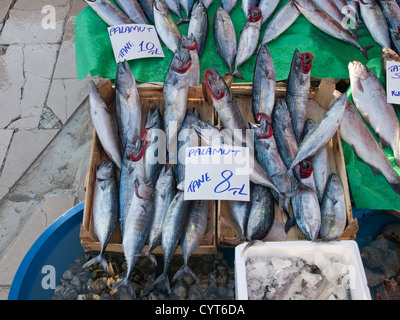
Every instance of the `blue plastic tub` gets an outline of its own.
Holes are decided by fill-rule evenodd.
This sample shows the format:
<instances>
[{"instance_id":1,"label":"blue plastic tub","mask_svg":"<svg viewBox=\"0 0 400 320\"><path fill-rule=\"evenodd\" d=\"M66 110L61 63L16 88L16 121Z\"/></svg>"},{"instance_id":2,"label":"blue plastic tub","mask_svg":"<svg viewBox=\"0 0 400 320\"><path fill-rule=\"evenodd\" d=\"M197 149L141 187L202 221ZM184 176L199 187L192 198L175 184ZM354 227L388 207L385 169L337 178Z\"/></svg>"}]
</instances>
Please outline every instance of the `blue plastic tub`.
<instances>
[{"instance_id":1,"label":"blue plastic tub","mask_svg":"<svg viewBox=\"0 0 400 320\"><path fill-rule=\"evenodd\" d=\"M8 297L9 300L50 300L55 290L48 287L46 279L50 276L53 276L55 270L55 284L57 285L62 274L74 260L79 253L83 253L84 251L80 243L79 231L83 216L84 201L62 215L47 228L34 243L25 256L20 265L13 280ZM42 287L42 280L45 285Z\"/></svg>"}]
</instances>

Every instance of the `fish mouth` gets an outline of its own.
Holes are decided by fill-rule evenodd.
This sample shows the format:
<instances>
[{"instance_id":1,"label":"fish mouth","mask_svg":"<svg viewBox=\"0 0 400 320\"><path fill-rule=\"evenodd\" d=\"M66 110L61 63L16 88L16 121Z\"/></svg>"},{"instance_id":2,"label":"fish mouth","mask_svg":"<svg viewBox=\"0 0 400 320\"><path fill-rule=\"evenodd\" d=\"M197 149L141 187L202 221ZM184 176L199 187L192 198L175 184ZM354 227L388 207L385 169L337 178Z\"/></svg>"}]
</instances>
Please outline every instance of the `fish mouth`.
<instances>
[{"instance_id":1,"label":"fish mouth","mask_svg":"<svg viewBox=\"0 0 400 320\"><path fill-rule=\"evenodd\" d=\"M141 145L139 150L138 148L138 152L131 152L129 155L129 157L132 162L136 162L140 161L143 157L145 152L145 150L149 143L147 138L148 134L148 132L145 128L144 130L142 130L140 138L140 143Z\"/></svg>"},{"instance_id":2,"label":"fish mouth","mask_svg":"<svg viewBox=\"0 0 400 320\"><path fill-rule=\"evenodd\" d=\"M307 74L311 71L312 67L312 64L315 59L314 55L312 53L308 52L305 52L300 55L301 63L301 64L300 68L303 73Z\"/></svg>"},{"instance_id":3,"label":"fish mouth","mask_svg":"<svg viewBox=\"0 0 400 320\"><path fill-rule=\"evenodd\" d=\"M181 62L177 64L181 67L179 68L175 68L175 71L180 74L183 74L187 72L190 68L192 64L192 62L190 58L190 53L186 48L184 53L178 52L178 58L180 61ZM182 62L182 66L181 64Z\"/></svg>"},{"instance_id":4,"label":"fish mouth","mask_svg":"<svg viewBox=\"0 0 400 320\"><path fill-rule=\"evenodd\" d=\"M300 178L302 179L306 179L310 177L313 172L313 167L312 162L310 159L306 159L301 162L300 163Z\"/></svg>"},{"instance_id":5,"label":"fish mouth","mask_svg":"<svg viewBox=\"0 0 400 320\"><path fill-rule=\"evenodd\" d=\"M205 81L205 82L207 90L212 97L217 100L218 100L222 99L225 95L225 91L223 90L217 89L216 91L213 87L213 83L214 85L221 77L215 67L213 70L207 69L204 75Z\"/></svg>"},{"instance_id":6,"label":"fish mouth","mask_svg":"<svg viewBox=\"0 0 400 320\"><path fill-rule=\"evenodd\" d=\"M257 7L253 7L248 10L249 14L248 22L257 22L261 20L262 18L262 10Z\"/></svg>"},{"instance_id":7,"label":"fish mouth","mask_svg":"<svg viewBox=\"0 0 400 320\"><path fill-rule=\"evenodd\" d=\"M260 124L260 128L263 128L260 130L264 130L261 132L265 132L267 133L257 134L257 138L260 139L270 139L273 135L273 129L271 125L272 121L271 117L264 113L259 113L256 115L256 119Z\"/></svg>"}]
</instances>

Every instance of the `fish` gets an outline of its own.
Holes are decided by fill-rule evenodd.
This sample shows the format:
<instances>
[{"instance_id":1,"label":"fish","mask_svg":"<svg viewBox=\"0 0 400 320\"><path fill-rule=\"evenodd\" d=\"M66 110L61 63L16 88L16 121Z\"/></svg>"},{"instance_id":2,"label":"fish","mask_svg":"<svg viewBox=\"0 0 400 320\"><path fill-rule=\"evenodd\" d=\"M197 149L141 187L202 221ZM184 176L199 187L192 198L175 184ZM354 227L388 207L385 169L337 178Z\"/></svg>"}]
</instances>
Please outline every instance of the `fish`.
<instances>
[{"instance_id":1,"label":"fish","mask_svg":"<svg viewBox=\"0 0 400 320\"><path fill-rule=\"evenodd\" d=\"M205 73L205 83L207 90L211 97L215 108L225 129L228 129L234 137L234 141L235 145L246 143L250 153L250 180L257 184L261 184L270 188L279 193L279 191L258 163L254 156L253 138L246 134L247 127L227 84L223 78L214 67L213 71L207 70Z\"/></svg>"},{"instance_id":2,"label":"fish","mask_svg":"<svg viewBox=\"0 0 400 320\"><path fill-rule=\"evenodd\" d=\"M152 252L157 246L161 244L161 236L162 228L165 216L170 204L175 196L176 192L176 186L174 172L171 166L167 171L165 165L161 171L156 183L155 187L154 198L154 214L153 219L149 233L148 239L148 243L149 247L147 251L144 255L150 258L154 265L157 265L157 262L155 258L152 254Z\"/></svg>"},{"instance_id":3,"label":"fish","mask_svg":"<svg viewBox=\"0 0 400 320\"><path fill-rule=\"evenodd\" d=\"M165 0L166 4L167 3L169 10L170 10L176 15L180 18L179 19L176 24L178 24L178 25L183 22L187 22L188 21L187 19L183 19L181 15L180 6L180 1L178 0Z\"/></svg>"},{"instance_id":4,"label":"fish","mask_svg":"<svg viewBox=\"0 0 400 320\"><path fill-rule=\"evenodd\" d=\"M145 149L144 158L144 174L145 180L152 180L155 184L162 168L162 165L166 163L165 145L165 141L162 139L164 135L163 129L163 125L162 116L158 108L153 108L149 110L149 111L141 139L145 141L144 145Z\"/></svg>"},{"instance_id":5,"label":"fish","mask_svg":"<svg viewBox=\"0 0 400 320\"><path fill-rule=\"evenodd\" d=\"M292 208L296 223L300 230L309 241L315 241L318 236L321 224L321 211L317 193L311 189L302 189L291 198ZM313 167L310 159L306 159L300 163L301 167L300 171L302 180L305 185L315 186L313 174Z\"/></svg>"},{"instance_id":6,"label":"fish","mask_svg":"<svg viewBox=\"0 0 400 320\"><path fill-rule=\"evenodd\" d=\"M242 4L241 7L246 17L247 20L249 16L249 9L253 7L258 7L259 0L242 0Z\"/></svg>"},{"instance_id":7,"label":"fish","mask_svg":"<svg viewBox=\"0 0 400 320\"><path fill-rule=\"evenodd\" d=\"M150 22L154 23L154 19L153 6L154 0L138 0L140 4L140 5L147 17L150 21Z\"/></svg>"},{"instance_id":8,"label":"fish","mask_svg":"<svg viewBox=\"0 0 400 320\"><path fill-rule=\"evenodd\" d=\"M132 21L133 23L138 24L148 24L147 18L146 17L142 9L139 4L136 0L116 0L116 1L119 6L126 14Z\"/></svg>"},{"instance_id":9,"label":"fish","mask_svg":"<svg viewBox=\"0 0 400 320\"><path fill-rule=\"evenodd\" d=\"M202 55L206 43L208 32L209 24L208 19L208 15L207 10L203 2L200 1L195 4L192 10L191 15L190 22L189 20L188 35L193 34L197 42L197 49L199 57Z\"/></svg>"},{"instance_id":10,"label":"fish","mask_svg":"<svg viewBox=\"0 0 400 320\"><path fill-rule=\"evenodd\" d=\"M319 234L321 239L324 241L330 241L338 239L342 234L345 228L347 219L346 215L345 196L343 186L340 180L336 174L332 173L329 177L326 188L321 205L321 225Z\"/></svg>"},{"instance_id":11,"label":"fish","mask_svg":"<svg viewBox=\"0 0 400 320\"><path fill-rule=\"evenodd\" d=\"M249 8L249 15L245 25L241 32L241 37L240 35L237 51L235 63L235 68L232 75L242 79L245 77L238 71L239 66L240 66L251 57L256 50L258 44L262 19L262 13L260 9L255 7Z\"/></svg>"},{"instance_id":12,"label":"fish","mask_svg":"<svg viewBox=\"0 0 400 320\"><path fill-rule=\"evenodd\" d=\"M361 113L363 117L371 126L379 138L382 147L391 147L393 151L396 164L400 166L400 124L395 110L392 104L387 103L385 89L375 74L368 67L357 61L353 61L348 64L351 90L354 104Z\"/></svg>"},{"instance_id":13,"label":"fish","mask_svg":"<svg viewBox=\"0 0 400 320\"><path fill-rule=\"evenodd\" d=\"M342 13L340 8L333 2L335 1L319 0L313 0L314 4L318 6L321 10L325 11L328 14L336 21L340 24L342 24L344 17Z\"/></svg>"},{"instance_id":14,"label":"fish","mask_svg":"<svg viewBox=\"0 0 400 320\"><path fill-rule=\"evenodd\" d=\"M169 154L169 163L176 163L177 152L176 147L178 132L186 114L187 106L187 101L189 85L189 70L191 66L190 52L187 49L181 48L175 52L168 69L165 79L163 89L163 97L162 112L165 131L166 136L167 150Z\"/></svg>"},{"instance_id":15,"label":"fish","mask_svg":"<svg viewBox=\"0 0 400 320\"><path fill-rule=\"evenodd\" d=\"M93 192L93 218L94 232L99 240L100 244L100 251L99 255L93 258L84 264L83 269L95 263L100 263L103 269L108 272L109 270L107 262L104 257L104 253L112 235L118 220L118 190L116 176L115 166L113 162L103 160L97 168L95 182Z\"/></svg>"},{"instance_id":16,"label":"fish","mask_svg":"<svg viewBox=\"0 0 400 320\"><path fill-rule=\"evenodd\" d=\"M129 65L126 60L123 62L119 62L117 72L115 84L116 96L116 110L118 129L122 144L123 150L128 142L134 143L140 137L141 127L141 108L140 97L136 86L136 82Z\"/></svg>"},{"instance_id":17,"label":"fish","mask_svg":"<svg viewBox=\"0 0 400 320\"><path fill-rule=\"evenodd\" d=\"M184 10L188 19L190 18L190 15L195 1L193 0L180 0L180 3Z\"/></svg>"},{"instance_id":18,"label":"fish","mask_svg":"<svg viewBox=\"0 0 400 320\"><path fill-rule=\"evenodd\" d=\"M321 118L309 132L305 136L300 144L295 157L290 165L290 169L292 169L302 161L313 156L332 139L338 128L343 117L345 109L349 102L346 94L342 94L339 98L337 98Z\"/></svg>"},{"instance_id":19,"label":"fish","mask_svg":"<svg viewBox=\"0 0 400 320\"><path fill-rule=\"evenodd\" d=\"M387 47L383 47L381 51L381 55L382 69L386 77L386 73L387 65L386 63L387 61L400 62L400 57L397 52Z\"/></svg>"},{"instance_id":20,"label":"fish","mask_svg":"<svg viewBox=\"0 0 400 320\"><path fill-rule=\"evenodd\" d=\"M352 45L359 49L365 58L368 60L367 51L374 46L361 47L356 38L351 36L342 26L324 11L320 10L311 0L293 0L293 2L296 7L305 17L308 21L314 25L319 29L325 33L333 37L343 41Z\"/></svg>"},{"instance_id":21,"label":"fish","mask_svg":"<svg viewBox=\"0 0 400 320\"><path fill-rule=\"evenodd\" d=\"M281 0L263 0L259 1L258 7L262 12L262 24L264 24L273 13L277 7L280 1Z\"/></svg>"},{"instance_id":22,"label":"fish","mask_svg":"<svg viewBox=\"0 0 400 320\"><path fill-rule=\"evenodd\" d=\"M276 13L272 18L264 30L264 32L261 38L261 43L259 47L260 49L263 44L268 43L277 38L281 34L289 28L297 19L300 15L300 13L297 9L292 1L287 1Z\"/></svg>"},{"instance_id":23,"label":"fish","mask_svg":"<svg viewBox=\"0 0 400 320\"><path fill-rule=\"evenodd\" d=\"M322 200L328 180L331 174L330 168L328 151L326 146L324 146L311 157L312 164L314 169L313 174L314 176L316 189L320 203L322 202ZM305 135L315 126L315 122L311 119L307 119L306 123L304 128L303 135Z\"/></svg>"},{"instance_id":24,"label":"fish","mask_svg":"<svg viewBox=\"0 0 400 320\"><path fill-rule=\"evenodd\" d=\"M204 235L206 231L208 219L209 207L209 200L195 200L190 203L187 221L185 225L181 242L184 264L175 274L172 280L174 282L182 277L186 274L189 274L198 284L198 279L196 275L188 266L188 261L193 252L196 250L200 243L200 241Z\"/></svg>"},{"instance_id":25,"label":"fish","mask_svg":"<svg viewBox=\"0 0 400 320\"><path fill-rule=\"evenodd\" d=\"M383 14L386 19L389 28L396 30L400 25L400 6L393 0L378 0L381 9Z\"/></svg>"},{"instance_id":26,"label":"fish","mask_svg":"<svg viewBox=\"0 0 400 320\"><path fill-rule=\"evenodd\" d=\"M121 287L127 287L129 293L135 298L136 296L135 292L129 278L133 268L142 252L148 236L153 218L154 212L153 207L154 189L154 185L151 180L145 181L139 176L137 176L134 185L134 191L131 205L125 217L120 218L120 222L121 230L123 230L122 247L127 265L127 271L124 279L114 284L111 290L111 294L113 294Z\"/></svg>"},{"instance_id":27,"label":"fish","mask_svg":"<svg viewBox=\"0 0 400 320\"><path fill-rule=\"evenodd\" d=\"M252 111L254 119L256 119L257 114L263 113L272 118L272 113L274 108L275 102L276 74L272 58L269 50L267 44L263 44L258 52L256 61L254 69L253 79L252 96Z\"/></svg>"},{"instance_id":28,"label":"fish","mask_svg":"<svg viewBox=\"0 0 400 320\"><path fill-rule=\"evenodd\" d=\"M247 240L250 241L250 244L256 240L261 240L265 238L268 234L271 229L275 216L275 207L273 197L269 188L261 185L254 185L252 192L252 202L247 225L246 236Z\"/></svg>"},{"instance_id":29,"label":"fish","mask_svg":"<svg viewBox=\"0 0 400 320\"><path fill-rule=\"evenodd\" d=\"M235 201L231 200L227 202L230 210L230 214L232 218L239 230L241 234L241 238L238 239L244 241L246 240L246 235L247 225L249 217L251 206L252 201ZM250 189L252 189L254 185L250 184Z\"/></svg>"},{"instance_id":30,"label":"fish","mask_svg":"<svg viewBox=\"0 0 400 320\"><path fill-rule=\"evenodd\" d=\"M237 2L237 0L221 0L221 4L223 9L229 14L236 6Z\"/></svg>"},{"instance_id":31,"label":"fish","mask_svg":"<svg viewBox=\"0 0 400 320\"><path fill-rule=\"evenodd\" d=\"M362 118L359 112L352 102L350 102L346 109L340 125L340 129L339 131L342 139L352 147L356 155L365 163L369 166L375 174L381 174L384 176L391 187L397 194L400 194L400 178L396 173L387 157Z\"/></svg>"},{"instance_id":32,"label":"fish","mask_svg":"<svg viewBox=\"0 0 400 320\"><path fill-rule=\"evenodd\" d=\"M176 178L176 181L178 185L185 180L186 148L199 146L199 138L196 132L192 127L193 124L197 124L199 120L199 116L198 112L194 108L193 112L187 109L186 115L179 131L178 136L178 141L177 145L178 153L178 161L174 166Z\"/></svg>"},{"instance_id":33,"label":"fish","mask_svg":"<svg viewBox=\"0 0 400 320\"><path fill-rule=\"evenodd\" d=\"M119 170L121 170L122 160L120 145L120 139L118 132L117 126L112 116L95 83L91 80L89 84L89 99L91 119L97 135L106 154L115 164Z\"/></svg>"},{"instance_id":34,"label":"fish","mask_svg":"<svg viewBox=\"0 0 400 320\"><path fill-rule=\"evenodd\" d=\"M133 23L132 20L113 3L107 0L82 0L88 4L105 23L109 26L113 26L125 24L129 24Z\"/></svg>"},{"instance_id":35,"label":"fish","mask_svg":"<svg viewBox=\"0 0 400 320\"><path fill-rule=\"evenodd\" d=\"M368 2L360 1L360 12L363 20L374 41L381 45L383 47L390 47L390 38L388 29L388 25L381 9L378 4L375 0L369 0Z\"/></svg>"},{"instance_id":36,"label":"fish","mask_svg":"<svg viewBox=\"0 0 400 320\"><path fill-rule=\"evenodd\" d=\"M232 65L236 55L237 49L237 45L236 34L234 26L232 21L229 15L222 7L218 7L215 13L214 18L214 22L213 27L215 43L217 51L229 69L228 73L233 74Z\"/></svg>"},{"instance_id":37,"label":"fish","mask_svg":"<svg viewBox=\"0 0 400 320\"><path fill-rule=\"evenodd\" d=\"M308 94L310 87L310 73L314 57L311 53L307 52L301 53L296 49L293 56L289 74L287 81L286 102L291 114L292 123L297 142L299 143L306 119L307 115Z\"/></svg>"},{"instance_id":38,"label":"fish","mask_svg":"<svg viewBox=\"0 0 400 320\"><path fill-rule=\"evenodd\" d=\"M389 30L390 38L391 38L393 45L394 50L399 54L400 52L400 34L398 30L390 29Z\"/></svg>"},{"instance_id":39,"label":"fish","mask_svg":"<svg viewBox=\"0 0 400 320\"><path fill-rule=\"evenodd\" d=\"M174 52L178 49L179 39L180 41L181 34L174 20L169 12L168 7L164 0L154 0L153 8L154 22L156 29L157 33L161 39L168 49Z\"/></svg>"},{"instance_id":40,"label":"fish","mask_svg":"<svg viewBox=\"0 0 400 320\"><path fill-rule=\"evenodd\" d=\"M274 136L271 124L272 122L271 118L265 115L260 114L256 116L260 124L256 125L251 123L251 127L254 131L255 149L257 159L260 165L280 191L280 195L272 191L273 196L288 217L288 220L285 228L287 232L293 224L294 226L294 221L290 215L290 195L292 192L292 171L288 171L285 164L280 156Z\"/></svg>"},{"instance_id":41,"label":"fish","mask_svg":"<svg viewBox=\"0 0 400 320\"><path fill-rule=\"evenodd\" d=\"M189 71L189 86L199 86L200 84L200 68L199 55L197 50L198 46L198 43L193 34L190 34L189 38L184 35L182 35L179 43L179 47L189 50L190 54L191 64Z\"/></svg>"},{"instance_id":42,"label":"fish","mask_svg":"<svg viewBox=\"0 0 400 320\"><path fill-rule=\"evenodd\" d=\"M201 0L201 1L207 9L208 9L208 8L213 2L213 0Z\"/></svg>"},{"instance_id":43,"label":"fish","mask_svg":"<svg viewBox=\"0 0 400 320\"><path fill-rule=\"evenodd\" d=\"M161 243L163 254L164 265L162 274L153 282L153 287L155 287L160 283L164 282L168 293L171 292L168 274L169 267L180 239L182 235L183 229L187 219L188 206L190 201L184 201L184 193L178 184L178 191L169 206L164 219L161 236Z\"/></svg>"}]
</instances>

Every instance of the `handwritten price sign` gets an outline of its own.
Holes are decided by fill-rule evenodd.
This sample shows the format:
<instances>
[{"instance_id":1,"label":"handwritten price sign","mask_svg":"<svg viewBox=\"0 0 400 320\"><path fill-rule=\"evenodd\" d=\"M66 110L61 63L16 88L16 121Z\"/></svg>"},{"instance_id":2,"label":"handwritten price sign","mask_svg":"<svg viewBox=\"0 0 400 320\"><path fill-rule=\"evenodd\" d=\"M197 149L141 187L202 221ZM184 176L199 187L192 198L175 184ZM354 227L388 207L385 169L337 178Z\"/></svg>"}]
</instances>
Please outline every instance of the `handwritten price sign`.
<instances>
[{"instance_id":1,"label":"handwritten price sign","mask_svg":"<svg viewBox=\"0 0 400 320\"><path fill-rule=\"evenodd\" d=\"M120 62L126 60L154 57L165 57L154 26L142 24L124 24L126 25L113 26L108 28L108 31L110 38L116 62Z\"/></svg>"},{"instance_id":2,"label":"handwritten price sign","mask_svg":"<svg viewBox=\"0 0 400 320\"><path fill-rule=\"evenodd\" d=\"M225 200L250 201L249 180L249 149L240 147L228 146L210 146L208 147L195 147L186 149L185 181L184 200Z\"/></svg>"},{"instance_id":3,"label":"handwritten price sign","mask_svg":"<svg viewBox=\"0 0 400 320\"><path fill-rule=\"evenodd\" d=\"M390 103L396 104L400 104L400 63L391 61L387 61L386 70L387 80L386 78L387 88L387 102Z\"/></svg>"}]
</instances>

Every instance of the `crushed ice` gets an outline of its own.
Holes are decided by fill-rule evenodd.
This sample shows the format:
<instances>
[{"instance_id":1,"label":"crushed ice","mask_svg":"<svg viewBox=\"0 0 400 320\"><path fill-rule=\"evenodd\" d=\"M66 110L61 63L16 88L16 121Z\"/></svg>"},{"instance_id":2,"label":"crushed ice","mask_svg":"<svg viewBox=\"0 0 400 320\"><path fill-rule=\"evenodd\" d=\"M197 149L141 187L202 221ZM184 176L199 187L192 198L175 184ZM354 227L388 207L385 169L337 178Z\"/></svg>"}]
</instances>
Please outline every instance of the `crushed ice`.
<instances>
[{"instance_id":1,"label":"crushed ice","mask_svg":"<svg viewBox=\"0 0 400 320\"><path fill-rule=\"evenodd\" d=\"M285 257L251 257L246 260L246 272L248 295L248 300L258 300L262 299L275 300L301 300L334 299L341 300L350 299L350 290L349 292L350 277L347 265L332 257L325 257L322 252L317 250L314 255L312 264L301 258Z\"/></svg>"}]
</instances>

